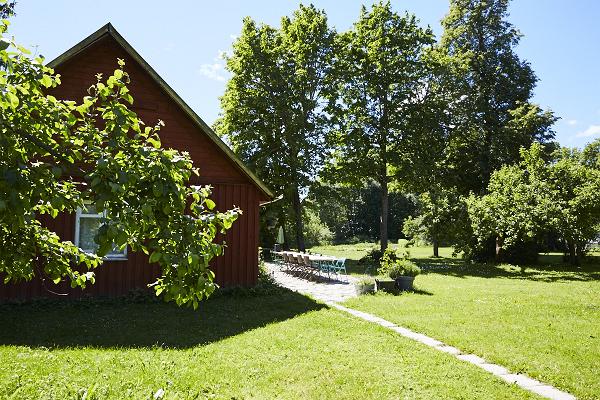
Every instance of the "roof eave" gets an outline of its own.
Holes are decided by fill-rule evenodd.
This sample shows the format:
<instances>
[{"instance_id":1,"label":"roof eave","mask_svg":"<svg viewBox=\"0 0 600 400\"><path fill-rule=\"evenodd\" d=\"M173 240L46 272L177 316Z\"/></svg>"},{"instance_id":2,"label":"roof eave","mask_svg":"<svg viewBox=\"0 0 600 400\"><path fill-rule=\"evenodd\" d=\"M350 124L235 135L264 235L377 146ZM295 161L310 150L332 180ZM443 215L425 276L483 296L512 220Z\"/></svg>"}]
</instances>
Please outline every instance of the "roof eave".
<instances>
[{"instance_id":1,"label":"roof eave","mask_svg":"<svg viewBox=\"0 0 600 400\"><path fill-rule=\"evenodd\" d=\"M46 64L51 68L55 68L64 63L88 47L107 34L112 36L125 50L155 81L162 89L192 120L204 133L206 133L213 143L231 159L238 167L268 198L273 199L275 196L271 191L233 152L221 139L185 102L159 75L143 58L117 31L111 23L108 23L74 46L48 63Z\"/></svg>"}]
</instances>

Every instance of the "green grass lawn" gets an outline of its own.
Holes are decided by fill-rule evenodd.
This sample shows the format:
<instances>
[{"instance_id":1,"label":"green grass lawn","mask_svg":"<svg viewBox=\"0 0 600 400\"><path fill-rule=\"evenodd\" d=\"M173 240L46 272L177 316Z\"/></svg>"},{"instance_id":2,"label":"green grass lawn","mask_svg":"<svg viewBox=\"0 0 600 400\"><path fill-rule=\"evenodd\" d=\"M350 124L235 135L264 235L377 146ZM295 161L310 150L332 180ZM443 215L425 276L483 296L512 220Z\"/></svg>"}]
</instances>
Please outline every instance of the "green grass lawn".
<instances>
[{"instance_id":1,"label":"green grass lawn","mask_svg":"<svg viewBox=\"0 0 600 400\"><path fill-rule=\"evenodd\" d=\"M248 297L220 297L204 302L197 312L161 303L130 303L119 301L89 301L65 303L40 303L0 306L0 399L151 399L158 390L164 390L164 399L248 399L252 398L319 399L407 398L414 399L518 399L537 398L513 385L509 385L471 365L402 337L393 332L326 307L298 294L286 291L276 294Z\"/></svg>"},{"instance_id":2,"label":"green grass lawn","mask_svg":"<svg viewBox=\"0 0 600 400\"><path fill-rule=\"evenodd\" d=\"M365 269L369 266L359 264L358 260L367 254L371 250L375 248L379 248L379 245L374 243L357 243L359 244L338 245L316 246L309 249L312 253L321 253L347 259L346 264L347 270L350 275L355 275L376 274L376 268L372 268L368 271ZM423 258L432 257L434 249L430 246L422 246L418 247L409 247L410 257L419 259ZM440 257L451 258L453 249L449 247L439 247ZM390 247L397 249L397 244L390 243Z\"/></svg>"},{"instance_id":3,"label":"green grass lawn","mask_svg":"<svg viewBox=\"0 0 600 400\"><path fill-rule=\"evenodd\" d=\"M418 291L397 296L389 295L370 295L348 301L347 306L372 313L399 324L421 332L505 366L514 371L523 372L570 392L583 399L600 399L600 380L597 375L600 364L600 257L592 257L580 268L563 265L560 253L540 256L540 266L529 267L466 265L460 259L444 258L440 259L426 258L430 248L421 248L410 251L426 272L416 278L415 285ZM442 254L450 254L446 248Z\"/></svg>"}]
</instances>

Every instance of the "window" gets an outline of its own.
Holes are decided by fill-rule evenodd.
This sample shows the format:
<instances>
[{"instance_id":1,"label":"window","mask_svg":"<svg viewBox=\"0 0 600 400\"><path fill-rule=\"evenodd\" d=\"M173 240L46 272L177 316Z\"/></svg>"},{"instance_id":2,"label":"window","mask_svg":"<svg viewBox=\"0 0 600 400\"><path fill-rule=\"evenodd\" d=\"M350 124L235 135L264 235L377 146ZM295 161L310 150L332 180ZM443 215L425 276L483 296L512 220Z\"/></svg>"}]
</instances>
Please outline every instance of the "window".
<instances>
[{"instance_id":1,"label":"window","mask_svg":"<svg viewBox=\"0 0 600 400\"><path fill-rule=\"evenodd\" d=\"M76 213L75 232L75 245L87 253L96 253L98 246L95 242L94 238L103 222L102 219L106 217L106 213L97 213L94 204L87 204L84 209L79 208ZM127 255L127 249L120 250L115 248L104 256L108 259L126 259Z\"/></svg>"}]
</instances>

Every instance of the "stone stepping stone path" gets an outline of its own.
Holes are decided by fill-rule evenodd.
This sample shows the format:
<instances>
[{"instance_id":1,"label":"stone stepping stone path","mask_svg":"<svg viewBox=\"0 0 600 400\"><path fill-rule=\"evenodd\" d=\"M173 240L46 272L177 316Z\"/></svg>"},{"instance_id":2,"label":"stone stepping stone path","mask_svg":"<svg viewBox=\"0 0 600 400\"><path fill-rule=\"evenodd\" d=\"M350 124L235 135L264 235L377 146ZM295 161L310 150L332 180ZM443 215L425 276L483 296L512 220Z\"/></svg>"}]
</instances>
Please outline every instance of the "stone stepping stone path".
<instances>
[{"instance_id":1,"label":"stone stepping stone path","mask_svg":"<svg viewBox=\"0 0 600 400\"><path fill-rule=\"evenodd\" d=\"M518 385L519 387L537 394L543 397L554 400L576 400L575 396L560 390L554 387L531 378L524 374L518 374L510 373L506 368L496 364L490 363L478 356L473 354L464 354L461 350L430 337L400 326L371 314L348 308L334 302L326 302L329 306L362 319L379 325L392 330L405 337L416 341L440 351L450 354L461 360L472 364L484 370L509 383Z\"/></svg>"},{"instance_id":2,"label":"stone stepping stone path","mask_svg":"<svg viewBox=\"0 0 600 400\"><path fill-rule=\"evenodd\" d=\"M524 374L514 374L501 365L493 364L474 354L465 354L459 349L423 334L418 333L371 314L342 306L338 303L357 296L354 287L356 279L352 277L342 276L342 281L323 281L315 282L293 276L285 272L276 264L266 263L268 270L278 284L291 290L307 295L324 302L330 307L352 315L356 317L392 330L404 337L414 340L442 352L450 354L462 361L472 364L511 384L515 384L524 389L549 399L556 400L576 400L575 396L532 378Z\"/></svg>"}]
</instances>

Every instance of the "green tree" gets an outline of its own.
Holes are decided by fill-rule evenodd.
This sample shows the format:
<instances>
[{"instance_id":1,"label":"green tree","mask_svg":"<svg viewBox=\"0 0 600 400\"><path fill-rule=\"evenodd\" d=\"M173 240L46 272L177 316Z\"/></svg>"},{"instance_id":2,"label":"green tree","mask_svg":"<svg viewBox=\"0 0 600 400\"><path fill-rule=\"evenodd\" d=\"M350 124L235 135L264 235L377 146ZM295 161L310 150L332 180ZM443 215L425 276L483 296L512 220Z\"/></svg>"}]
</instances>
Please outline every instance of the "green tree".
<instances>
[{"instance_id":1,"label":"green tree","mask_svg":"<svg viewBox=\"0 0 600 400\"><path fill-rule=\"evenodd\" d=\"M564 242L571 263L577 264L584 253L588 242L597 237L600 227L600 171L585 165L582 161L580 152L566 149L556 154L556 161L550 162L545 161L542 146L534 143L529 150L521 150L522 160L519 165L506 166L493 173L488 189L489 194L479 197L472 195L467 202L474 234L482 245L492 238L496 238L498 252L511 251L535 243L542 233L552 231L558 232Z\"/></svg>"},{"instance_id":2,"label":"green tree","mask_svg":"<svg viewBox=\"0 0 600 400\"><path fill-rule=\"evenodd\" d=\"M472 190L479 194L484 192L492 172L507 164L518 163L520 147L528 147L534 142L546 143L555 137L551 127L556 119L550 111L544 111L538 106L530 103L537 79L529 63L520 59L514 50L522 36L515 27L507 21L509 0L451 0L449 13L442 21L443 33L438 49L439 61L446 65L447 78L445 87L452 92L453 99L450 105L453 126L447 155L447 164L460 175L459 190L465 194Z\"/></svg>"},{"instance_id":3,"label":"green tree","mask_svg":"<svg viewBox=\"0 0 600 400\"><path fill-rule=\"evenodd\" d=\"M588 144L584 149L581 155L582 159L582 162L586 165L591 168L600 169L600 139L596 139L596 140Z\"/></svg>"},{"instance_id":4,"label":"green tree","mask_svg":"<svg viewBox=\"0 0 600 400\"><path fill-rule=\"evenodd\" d=\"M377 185L372 183L363 187L331 185L320 185L318 183L311 186L310 194L305 201L316 210L318 210L320 219L334 235L333 240L337 243L345 243L357 241L377 241L379 234L379 221L381 188ZM389 240L396 240L404 237L402 233L402 224L406 218L415 214L416 208L416 200L414 196L392 191L389 195Z\"/></svg>"},{"instance_id":5,"label":"green tree","mask_svg":"<svg viewBox=\"0 0 600 400\"><path fill-rule=\"evenodd\" d=\"M27 51L5 37L7 26L5 21L0 29L3 34L0 40L0 62L5 66L0 77L0 270L5 282L47 278L57 283L66 278L74 288L95 282L92 269L101 264L103 256L113 249L128 246L134 251L142 251L162 267L162 274L153 285L157 294L163 293L166 300L197 307L199 301L210 295L215 288L213 272L209 268L210 259L223 253L224 245L213 242L217 234L228 229L237 217L239 211L213 212L215 205L209 197L210 187L189 186L189 179L197 173L188 154L162 148L158 134L161 124L148 128L128 107L134 101L127 87L129 79L121 60L113 75L104 81L100 75L81 103L59 100L45 92L60 84L60 78L44 65L41 57L31 59ZM97 254L88 254L43 226L37 217L44 215L55 217L61 212L74 213L89 202L106 215L95 239L98 246Z\"/></svg>"},{"instance_id":6,"label":"green tree","mask_svg":"<svg viewBox=\"0 0 600 400\"><path fill-rule=\"evenodd\" d=\"M217 131L228 139L236 153L268 184L277 191L284 194L284 200L280 206L280 225L285 225L286 210L293 210L296 242L301 251L305 248L303 230L301 196L315 176L323 161L324 147L323 135L327 118L323 111L325 81L333 53L334 32L328 26L326 14L312 6L301 6L290 18L284 17L278 30L265 24L257 25L250 17L244 20L241 35L234 44L233 53L227 60L227 68L232 74L221 102L223 113L215 125Z\"/></svg>"},{"instance_id":7,"label":"green tree","mask_svg":"<svg viewBox=\"0 0 600 400\"><path fill-rule=\"evenodd\" d=\"M415 217L409 217L404 221L403 230L404 235L410 238L424 240L433 244L433 257L439 257L439 247L441 242L447 243L453 240L453 233L455 229L456 221L456 216L460 214L462 204L458 194L454 191L450 190L431 190L424 193L419 196L419 214Z\"/></svg>"},{"instance_id":8,"label":"green tree","mask_svg":"<svg viewBox=\"0 0 600 400\"><path fill-rule=\"evenodd\" d=\"M431 30L421 28L413 15L400 15L393 11L389 1L376 3L368 10L363 6L358 20L349 32L339 36L338 49L332 80L331 101L329 111L335 126L328 139L334 149L333 158L327 167L325 175L329 180L362 187L366 182L373 181L381 186L379 239L382 252L388 245L388 231L389 186L394 176L402 175L403 155L402 148L410 134L411 128L417 124L428 68L424 58L424 53L434 40ZM391 171L392 165L396 172Z\"/></svg>"},{"instance_id":9,"label":"green tree","mask_svg":"<svg viewBox=\"0 0 600 400\"><path fill-rule=\"evenodd\" d=\"M15 11L16 1L7 1L4 0L0 1L0 19L7 19L15 15Z\"/></svg>"}]
</instances>

